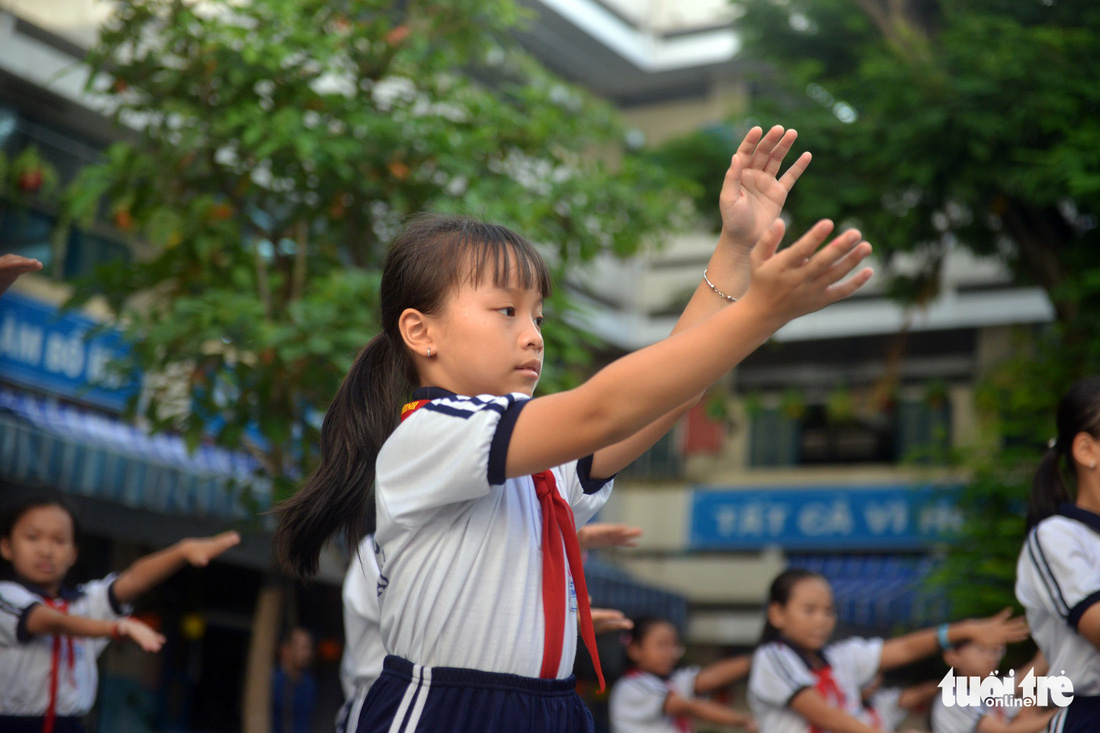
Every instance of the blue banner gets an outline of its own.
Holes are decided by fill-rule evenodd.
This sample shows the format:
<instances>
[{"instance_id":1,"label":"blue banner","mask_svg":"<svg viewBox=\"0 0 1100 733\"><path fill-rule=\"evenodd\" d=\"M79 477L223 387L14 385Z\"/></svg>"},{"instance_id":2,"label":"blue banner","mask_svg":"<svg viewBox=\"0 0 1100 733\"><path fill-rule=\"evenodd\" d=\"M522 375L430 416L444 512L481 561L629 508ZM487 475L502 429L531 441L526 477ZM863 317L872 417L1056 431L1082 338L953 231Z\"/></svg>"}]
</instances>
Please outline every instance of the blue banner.
<instances>
[{"instance_id":1,"label":"blue banner","mask_svg":"<svg viewBox=\"0 0 1100 733\"><path fill-rule=\"evenodd\" d=\"M807 488L695 489L692 498L690 545L692 549L756 550L766 546L776 546L793 550L845 549L852 550L920 550L943 539L960 526L962 520L952 498L957 488L899 486L850 487L822 486Z\"/></svg>"},{"instance_id":2,"label":"blue banner","mask_svg":"<svg viewBox=\"0 0 1100 733\"><path fill-rule=\"evenodd\" d=\"M0 379L116 411L122 411L128 398L140 389L140 374L123 377L107 367L112 361L128 354L128 348L118 332L106 331L88 339L85 334L101 324L76 312L60 312L56 306L12 292L6 292L0 299Z\"/></svg>"}]
</instances>

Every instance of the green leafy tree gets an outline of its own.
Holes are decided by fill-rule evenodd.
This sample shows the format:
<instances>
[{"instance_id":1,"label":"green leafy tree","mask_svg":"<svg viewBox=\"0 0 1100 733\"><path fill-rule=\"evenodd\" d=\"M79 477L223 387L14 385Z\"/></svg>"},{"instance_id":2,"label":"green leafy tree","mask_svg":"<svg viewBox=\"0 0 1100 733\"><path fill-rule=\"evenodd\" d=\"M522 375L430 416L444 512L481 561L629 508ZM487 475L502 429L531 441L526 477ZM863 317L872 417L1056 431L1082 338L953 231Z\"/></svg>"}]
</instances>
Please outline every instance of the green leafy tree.
<instances>
[{"instance_id":1,"label":"green leafy tree","mask_svg":"<svg viewBox=\"0 0 1100 733\"><path fill-rule=\"evenodd\" d=\"M627 256L673 223L690 188L658 166L621 153L621 132L612 108L553 76L517 47L508 34L522 16L512 0L274 0L186 2L171 0L122 0L88 59L95 73L91 86L137 134L109 148L103 164L84 171L67 193L67 211L76 224L107 215L140 249L135 264L103 267L80 289L76 301L101 293L131 336L135 364L149 374L142 411L156 429L182 429L192 446L205 439L253 453L279 496L286 496L317 459L320 417L359 348L373 336L380 266L388 243L406 217L421 210L462 211L507 224L543 245L560 281L569 268L604 252ZM560 286L547 311L548 390L578 378L563 363L584 361L591 340L567 324L572 305Z\"/></svg>"},{"instance_id":2,"label":"green leafy tree","mask_svg":"<svg viewBox=\"0 0 1100 733\"><path fill-rule=\"evenodd\" d=\"M962 501L969 520L937 581L951 584L955 613L985 613L1013 602L1015 562L1023 537L1023 514L1032 473L1052 431L1054 406L1063 389L1079 375L1100 371L1100 228L1100 84L1100 9L1088 2L1015 2L996 0L741 0L737 26L748 56L767 64L757 81L757 110L799 130L800 144L815 152L814 171L788 209L800 228L818 217L848 217L859 226L885 262L892 296L917 307L936 297L943 258L956 247L1003 259L1019 283L1043 287L1055 309L1056 322L1046 330L1021 333L1017 356L987 376L977 393L984 439L965 462L973 477ZM916 254L922 268L905 276L889 272L895 254Z\"/></svg>"}]
</instances>

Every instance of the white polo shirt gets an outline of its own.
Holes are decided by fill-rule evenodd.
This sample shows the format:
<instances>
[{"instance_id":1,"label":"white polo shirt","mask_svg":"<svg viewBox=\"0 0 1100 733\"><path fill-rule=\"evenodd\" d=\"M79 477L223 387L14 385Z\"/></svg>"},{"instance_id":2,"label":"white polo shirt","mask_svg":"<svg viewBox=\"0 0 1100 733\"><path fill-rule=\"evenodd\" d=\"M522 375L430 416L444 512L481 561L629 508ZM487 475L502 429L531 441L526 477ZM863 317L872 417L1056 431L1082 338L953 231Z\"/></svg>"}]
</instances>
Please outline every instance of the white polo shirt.
<instances>
[{"instance_id":1,"label":"white polo shirt","mask_svg":"<svg viewBox=\"0 0 1100 733\"><path fill-rule=\"evenodd\" d=\"M1077 631L1077 625L1085 611L1100 600L1100 516L1067 503L1062 505L1056 514L1043 520L1029 533L1019 557L1017 568L1016 597L1025 609L1031 635L1048 661L1051 675L1065 674L1072 683L1075 697L1100 695L1100 652Z\"/></svg>"},{"instance_id":2,"label":"white polo shirt","mask_svg":"<svg viewBox=\"0 0 1100 733\"><path fill-rule=\"evenodd\" d=\"M31 635L26 629L27 619L32 608L40 604L45 605L46 597L40 589L17 582L0 582L0 715L37 716L47 713L54 641L54 635ZM71 637L73 654L71 667L68 654L69 646L64 636L60 648L56 710L58 716L80 716L89 712L94 704L98 683L97 658L110 642L108 638ZM73 589L63 588L59 596L69 603L67 613L92 619L111 621L121 618L130 610L117 602L111 591L116 576L112 575L103 579L90 582Z\"/></svg>"},{"instance_id":3,"label":"white polo shirt","mask_svg":"<svg viewBox=\"0 0 1100 733\"><path fill-rule=\"evenodd\" d=\"M346 698L350 699L358 693L365 693L381 673L386 652L382 640L377 586L379 571L372 534L360 542L357 552L353 554L342 588L343 614L345 637L345 644L340 667L340 680Z\"/></svg>"},{"instance_id":4,"label":"white polo shirt","mask_svg":"<svg viewBox=\"0 0 1100 733\"><path fill-rule=\"evenodd\" d=\"M538 678L544 646L544 617L542 603L541 510L530 475L505 480L505 463L513 426L528 398L523 395L465 397L437 389L419 390L413 399L433 399L402 422L379 451L376 477L378 586L383 640L388 652L420 665L469 668ZM578 529L593 516L609 497L613 482L590 479L591 457L552 468L559 493L572 508ZM558 679L572 675L577 640L576 599L571 576L565 597L566 624Z\"/></svg>"},{"instance_id":5,"label":"white polo shirt","mask_svg":"<svg viewBox=\"0 0 1100 733\"><path fill-rule=\"evenodd\" d=\"M816 686L817 680L805 660L794 648L783 642L772 642L758 647L753 656L748 689L748 700L759 729L768 733L808 733L811 727L807 720L789 708L790 701L805 688ZM844 698L844 711L853 717L866 723L871 723L862 703L862 689L873 679L881 664L882 639L852 638L826 646L821 655L832 668L832 674Z\"/></svg>"},{"instance_id":6,"label":"white polo shirt","mask_svg":"<svg viewBox=\"0 0 1100 733\"><path fill-rule=\"evenodd\" d=\"M609 710L612 733L678 733L682 730L677 724L676 718L665 714L664 705L670 692L674 692L681 697L690 699L696 696L694 684L701 668L695 666L677 670L666 680L651 673L636 669L629 672L612 686L609 701Z\"/></svg>"},{"instance_id":7,"label":"white polo shirt","mask_svg":"<svg viewBox=\"0 0 1100 733\"><path fill-rule=\"evenodd\" d=\"M940 693L933 700L930 712L930 721L933 733L974 733L982 719L988 715L1007 725L1023 708L1012 706L989 706L982 704L970 706L956 705L946 706ZM1006 676L1005 681L1010 681ZM1016 678L1012 678L1013 684Z\"/></svg>"}]
</instances>

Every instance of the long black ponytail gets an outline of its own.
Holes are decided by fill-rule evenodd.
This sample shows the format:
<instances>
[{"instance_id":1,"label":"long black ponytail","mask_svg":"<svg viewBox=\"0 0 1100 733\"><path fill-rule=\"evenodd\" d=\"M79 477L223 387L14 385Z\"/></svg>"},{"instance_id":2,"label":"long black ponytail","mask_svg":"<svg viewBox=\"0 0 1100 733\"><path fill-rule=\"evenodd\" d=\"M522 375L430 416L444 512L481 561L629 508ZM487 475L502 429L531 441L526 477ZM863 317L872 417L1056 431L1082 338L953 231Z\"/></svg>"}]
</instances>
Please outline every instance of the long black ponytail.
<instances>
[{"instance_id":1,"label":"long black ponytail","mask_svg":"<svg viewBox=\"0 0 1100 733\"><path fill-rule=\"evenodd\" d=\"M276 558L287 571L302 578L316 574L323 545L338 534L350 549L375 530L374 466L382 445L398 425L401 406L419 382L416 365L401 336L398 321L404 310L414 309L428 315L440 311L448 294L464 281L477 284L487 280L500 287L538 288L545 298L551 294L550 272L532 243L507 228L463 216L424 213L412 218L394 241L384 263L380 289L381 331L361 350L328 409L321 428L321 462L299 491L276 510L282 515L273 540Z\"/></svg>"},{"instance_id":2,"label":"long black ponytail","mask_svg":"<svg viewBox=\"0 0 1100 733\"><path fill-rule=\"evenodd\" d=\"M1072 501L1066 477L1075 475L1072 443L1076 436L1083 432L1100 439L1100 375L1081 379L1068 389L1059 402L1056 415L1057 434L1042 458L1032 483L1027 519L1027 531L1044 519L1055 514L1060 504Z\"/></svg>"}]
</instances>

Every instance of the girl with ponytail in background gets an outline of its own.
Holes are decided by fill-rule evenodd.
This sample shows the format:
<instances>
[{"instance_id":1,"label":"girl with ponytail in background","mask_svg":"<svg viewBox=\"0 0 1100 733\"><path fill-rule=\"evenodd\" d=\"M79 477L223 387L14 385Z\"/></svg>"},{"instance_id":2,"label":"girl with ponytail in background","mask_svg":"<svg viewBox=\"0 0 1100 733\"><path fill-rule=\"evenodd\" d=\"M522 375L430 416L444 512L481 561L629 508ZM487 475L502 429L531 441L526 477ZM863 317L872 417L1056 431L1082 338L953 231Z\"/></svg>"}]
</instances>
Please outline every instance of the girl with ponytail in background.
<instances>
[{"instance_id":1,"label":"girl with ponytail in background","mask_svg":"<svg viewBox=\"0 0 1100 733\"><path fill-rule=\"evenodd\" d=\"M1054 716L1048 729L1054 733L1100 732L1100 542L1100 375L1079 380L1061 397L1056 414L1057 433L1041 461L1033 482L1027 521L1027 536L1017 564L1016 597L1025 609L1034 640L1048 660L1052 675L1066 675L1073 685L1073 702Z\"/></svg>"}]
</instances>

